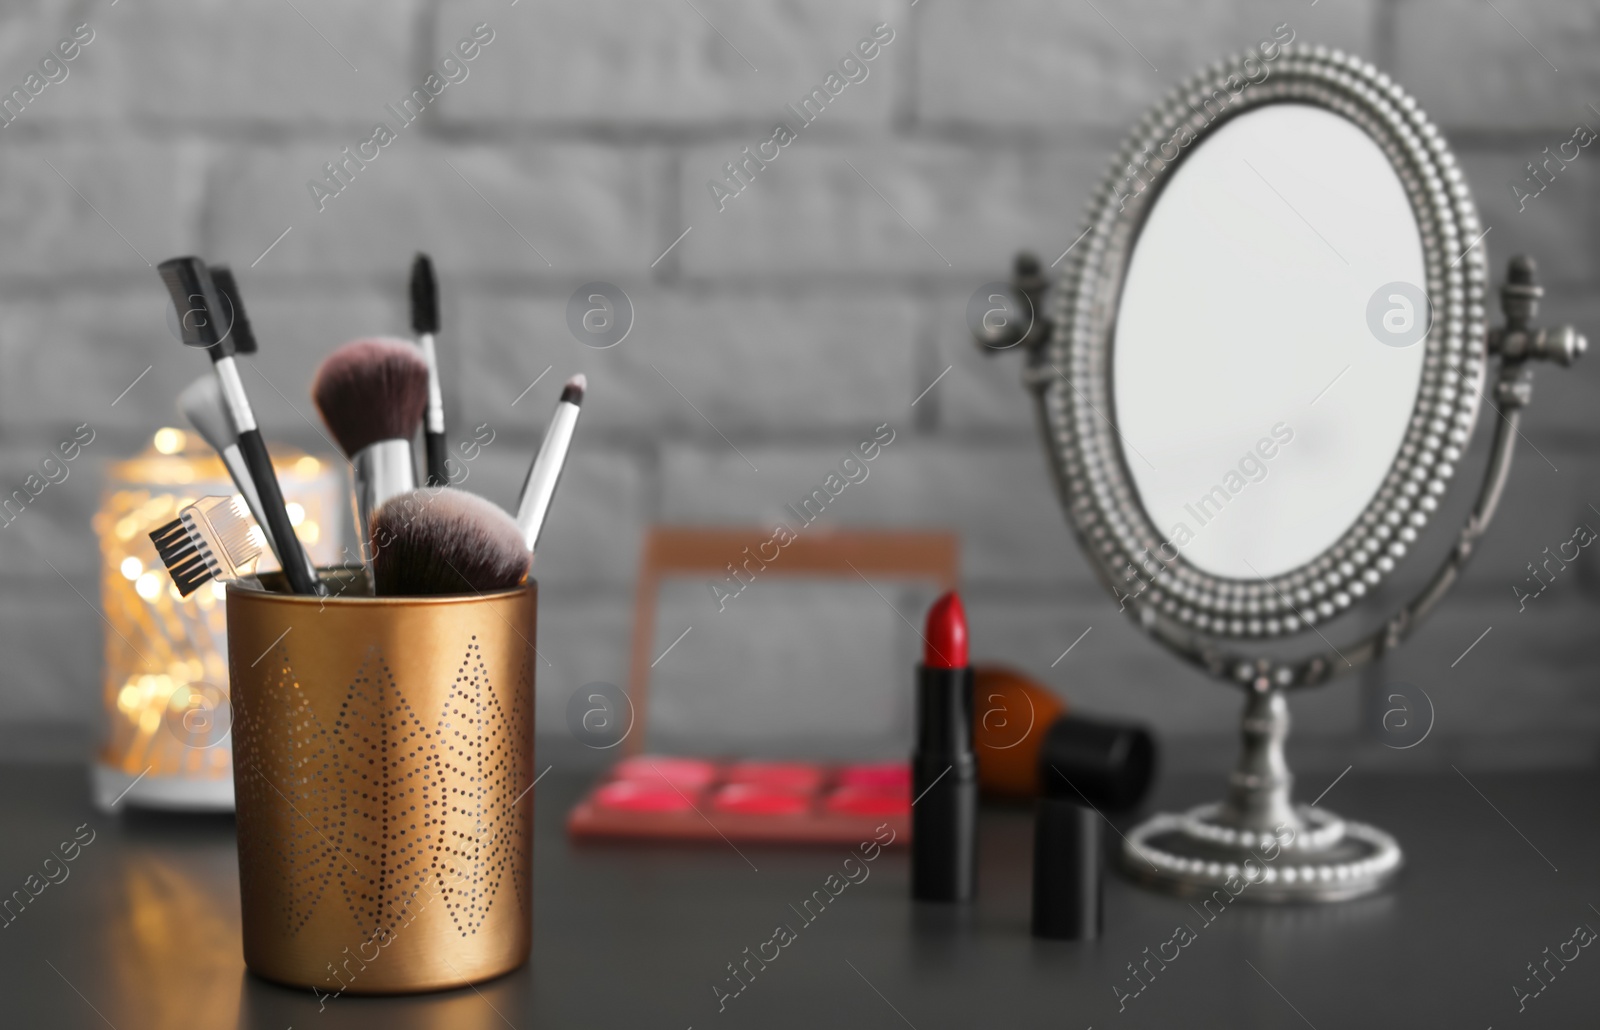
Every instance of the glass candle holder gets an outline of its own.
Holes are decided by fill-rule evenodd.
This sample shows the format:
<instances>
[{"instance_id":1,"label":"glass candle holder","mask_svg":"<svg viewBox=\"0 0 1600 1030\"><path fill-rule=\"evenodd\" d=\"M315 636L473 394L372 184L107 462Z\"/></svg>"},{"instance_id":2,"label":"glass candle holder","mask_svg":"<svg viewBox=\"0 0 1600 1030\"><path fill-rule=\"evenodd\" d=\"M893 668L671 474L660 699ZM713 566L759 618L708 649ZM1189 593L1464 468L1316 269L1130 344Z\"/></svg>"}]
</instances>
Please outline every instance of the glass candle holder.
<instances>
[{"instance_id":1,"label":"glass candle holder","mask_svg":"<svg viewBox=\"0 0 1600 1030\"><path fill-rule=\"evenodd\" d=\"M148 535L200 497L237 493L222 462L196 434L163 427L141 454L113 465L93 524L101 550L101 606L106 620L103 691L106 726L92 772L95 802L105 810L118 801L150 808L231 811L234 805L224 586L207 582L186 599L179 596ZM344 478L337 464L273 444L274 463L293 525L314 562L335 562L341 549L347 505ZM260 570L276 569L276 561L269 550L261 556Z\"/></svg>"}]
</instances>

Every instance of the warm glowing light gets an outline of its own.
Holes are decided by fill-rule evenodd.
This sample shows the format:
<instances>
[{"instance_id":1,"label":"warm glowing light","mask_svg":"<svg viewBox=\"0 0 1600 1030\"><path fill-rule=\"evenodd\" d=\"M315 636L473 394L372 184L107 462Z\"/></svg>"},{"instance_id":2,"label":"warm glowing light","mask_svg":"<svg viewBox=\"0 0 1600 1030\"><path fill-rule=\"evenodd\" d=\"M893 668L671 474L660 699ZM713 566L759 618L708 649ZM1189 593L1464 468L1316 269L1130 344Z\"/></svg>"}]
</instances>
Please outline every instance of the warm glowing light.
<instances>
[{"instance_id":1,"label":"warm glowing light","mask_svg":"<svg viewBox=\"0 0 1600 1030\"><path fill-rule=\"evenodd\" d=\"M226 583L212 582L180 600L170 576L147 542L147 534L171 520L200 496L235 493L214 456L197 450L202 440L192 430L150 426L142 455L114 465L108 475L107 489L91 524L100 539L101 605L108 627L104 635L107 665L101 697L110 717L101 760L134 776L147 769L150 776L225 782L231 771L231 747L195 748L181 731L169 735L164 724L199 706L210 693L209 683L226 692L229 676L225 631ZM336 550L341 525L329 512L339 513L340 486L333 463L293 452L279 468L296 534L309 545ZM250 533L265 549L265 534L252 524Z\"/></svg>"},{"instance_id":2,"label":"warm glowing light","mask_svg":"<svg viewBox=\"0 0 1600 1030\"><path fill-rule=\"evenodd\" d=\"M305 509L301 504L294 502L287 502L285 508L292 526L298 527L305 518Z\"/></svg>"},{"instance_id":3,"label":"warm glowing light","mask_svg":"<svg viewBox=\"0 0 1600 1030\"><path fill-rule=\"evenodd\" d=\"M161 580L155 573L145 572L135 580L135 589L139 596L147 601L154 601L161 591Z\"/></svg>"}]
</instances>

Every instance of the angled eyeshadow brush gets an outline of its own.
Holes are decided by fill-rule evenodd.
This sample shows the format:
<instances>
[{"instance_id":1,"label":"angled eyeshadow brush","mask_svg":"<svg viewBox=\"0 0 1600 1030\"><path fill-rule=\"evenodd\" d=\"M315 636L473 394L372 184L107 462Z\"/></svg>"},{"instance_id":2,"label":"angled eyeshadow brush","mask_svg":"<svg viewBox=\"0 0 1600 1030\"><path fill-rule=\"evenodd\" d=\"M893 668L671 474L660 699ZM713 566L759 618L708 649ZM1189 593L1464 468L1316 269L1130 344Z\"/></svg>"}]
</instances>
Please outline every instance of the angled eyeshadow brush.
<instances>
[{"instance_id":1,"label":"angled eyeshadow brush","mask_svg":"<svg viewBox=\"0 0 1600 1030\"><path fill-rule=\"evenodd\" d=\"M259 525L266 526L267 518L254 482L239 450L237 437L222 398L220 387L215 376L205 375L196 379L180 393L177 406L195 431L199 433L216 452L223 462L240 494ZM282 555L278 554L276 542L269 536L266 542L282 566ZM317 572L307 553L306 564L309 576L316 578Z\"/></svg>"}]
</instances>

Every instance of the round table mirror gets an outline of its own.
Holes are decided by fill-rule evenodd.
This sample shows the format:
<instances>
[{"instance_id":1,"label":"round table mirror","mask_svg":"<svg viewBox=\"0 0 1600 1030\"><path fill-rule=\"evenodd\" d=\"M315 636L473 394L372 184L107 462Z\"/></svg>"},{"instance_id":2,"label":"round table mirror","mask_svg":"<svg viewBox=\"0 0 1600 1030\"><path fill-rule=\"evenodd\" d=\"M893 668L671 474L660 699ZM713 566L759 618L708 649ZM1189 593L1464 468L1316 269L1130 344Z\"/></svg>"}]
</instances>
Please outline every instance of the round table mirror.
<instances>
[{"instance_id":1,"label":"round table mirror","mask_svg":"<svg viewBox=\"0 0 1600 1030\"><path fill-rule=\"evenodd\" d=\"M1377 828L1293 802L1283 743L1289 726L1284 693L1354 671L1400 643L1448 590L1495 512L1537 358L1571 364L1585 344L1572 328L1535 328L1540 293L1531 259L1516 258L1501 293L1504 325L1488 327L1486 234L1448 144L1409 95L1366 62L1328 49L1266 45L1194 76L1142 119L1114 160L1052 294L1037 260L1019 256L1012 300L1028 319L978 326L981 346L1023 350L1059 492L1079 541L1121 609L1160 644L1246 693L1242 752L1222 802L1150 818L1127 836L1120 864L1135 879L1178 893L1226 892L1253 901L1341 900L1379 890L1404 864L1396 838ZM1362 601L1403 565L1442 511L1467 448L1485 398L1495 405L1494 436L1471 511L1445 554L1409 599L1382 612L1377 628L1353 629Z\"/></svg>"}]
</instances>

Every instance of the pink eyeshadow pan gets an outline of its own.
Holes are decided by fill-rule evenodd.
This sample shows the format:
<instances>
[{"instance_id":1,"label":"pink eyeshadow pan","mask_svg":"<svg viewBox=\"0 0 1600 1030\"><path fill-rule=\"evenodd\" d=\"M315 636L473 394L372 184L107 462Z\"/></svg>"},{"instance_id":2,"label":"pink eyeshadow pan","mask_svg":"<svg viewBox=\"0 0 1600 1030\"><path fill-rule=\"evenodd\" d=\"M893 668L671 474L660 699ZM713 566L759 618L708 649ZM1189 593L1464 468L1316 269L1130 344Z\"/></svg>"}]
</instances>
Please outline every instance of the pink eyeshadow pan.
<instances>
[{"instance_id":1,"label":"pink eyeshadow pan","mask_svg":"<svg viewBox=\"0 0 1600 1030\"><path fill-rule=\"evenodd\" d=\"M642 812L670 812L687 810L692 807L689 798L668 784L659 781L653 782L617 780L601 786L594 794L596 803L603 807L621 811Z\"/></svg>"},{"instance_id":2,"label":"pink eyeshadow pan","mask_svg":"<svg viewBox=\"0 0 1600 1030\"><path fill-rule=\"evenodd\" d=\"M798 792L812 792L820 788L823 778L822 768L809 763L793 762L747 762L737 762L729 767L726 779L729 784L747 784Z\"/></svg>"},{"instance_id":3,"label":"pink eyeshadow pan","mask_svg":"<svg viewBox=\"0 0 1600 1030\"><path fill-rule=\"evenodd\" d=\"M723 787L716 792L712 805L717 811L750 815L796 816L806 814L813 804L809 793L797 793L789 789L734 783Z\"/></svg>"},{"instance_id":4,"label":"pink eyeshadow pan","mask_svg":"<svg viewBox=\"0 0 1600 1030\"><path fill-rule=\"evenodd\" d=\"M646 755L626 759L617 765L613 774L615 779L641 782L667 783L687 793L698 791L709 785L716 776L716 766L711 762L705 760Z\"/></svg>"},{"instance_id":5,"label":"pink eyeshadow pan","mask_svg":"<svg viewBox=\"0 0 1600 1030\"><path fill-rule=\"evenodd\" d=\"M892 792L901 791L909 792L912 780L909 764L902 762L852 765L842 769L839 776L839 785L843 787Z\"/></svg>"}]
</instances>

